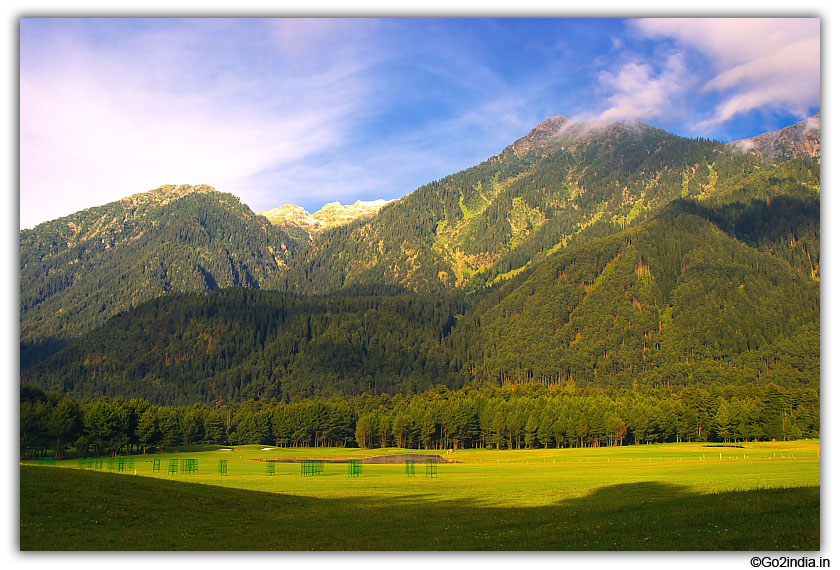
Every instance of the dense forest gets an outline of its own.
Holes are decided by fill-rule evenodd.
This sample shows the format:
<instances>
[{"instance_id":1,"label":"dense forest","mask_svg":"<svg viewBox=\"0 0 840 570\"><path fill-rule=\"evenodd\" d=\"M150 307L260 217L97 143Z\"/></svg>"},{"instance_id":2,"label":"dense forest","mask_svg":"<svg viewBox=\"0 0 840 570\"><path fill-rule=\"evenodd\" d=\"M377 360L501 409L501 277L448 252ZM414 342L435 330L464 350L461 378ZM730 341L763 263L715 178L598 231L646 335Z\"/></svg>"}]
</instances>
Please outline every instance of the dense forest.
<instances>
[{"instance_id":1,"label":"dense forest","mask_svg":"<svg viewBox=\"0 0 840 570\"><path fill-rule=\"evenodd\" d=\"M451 348L444 341L465 307L459 295L421 296L391 287L374 287L326 296L303 296L241 288L219 289L208 294L175 294L160 298L113 318L104 326L76 340L44 362L22 372L22 380L81 397L112 396L142 397L158 404L181 404L261 398L287 399L297 396L357 395L363 392L377 393L418 392L440 383L461 386Z\"/></svg>"},{"instance_id":2,"label":"dense forest","mask_svg":"<svg viewBox=\"0 0 840 570\"><path fill-rule=\"evenodd\" d=\"M605 386L622 386L719 382L732 383L768 380L784 383L819 383L819 282L779 258L752 248L724 233L707 220L686 212L685 203L673 203L663 214L638 227L550 257L528 274L520 275L505 284L493 299L461 320L453 338L466 362L478 368L473 375L502 381L526 379L553 382L570 379ZM796 361L794 366L780 364L788 357Z\"/></svg>"},{"instance_id":3,"label":"dense forest","mask_svg":"<svg viewBox=\"0 0 840 570\"><path fill-rule=\"evenodd\" d=\"M727 385L679 390L659 389L645 391L581 389L573 385L549 387L534 383L500 387L485 386L451 391L442 386L418 394L373 396L369 394L347 399L304 399L288 403L265 400L203 406L158 407L141 398L102 399L81 403L70 396L47 392L25 384L21 390L20 456L25 457L53 453L61 458L70 449L77 456L154 452L199 443L227 445L255 444L287 446L401 447L423 449L451 449L470 448L511 449L623 445L683 441L716 442L794 439L819 436L819 394L814 388L742 385Z\"/></svg>"}]
</instances>

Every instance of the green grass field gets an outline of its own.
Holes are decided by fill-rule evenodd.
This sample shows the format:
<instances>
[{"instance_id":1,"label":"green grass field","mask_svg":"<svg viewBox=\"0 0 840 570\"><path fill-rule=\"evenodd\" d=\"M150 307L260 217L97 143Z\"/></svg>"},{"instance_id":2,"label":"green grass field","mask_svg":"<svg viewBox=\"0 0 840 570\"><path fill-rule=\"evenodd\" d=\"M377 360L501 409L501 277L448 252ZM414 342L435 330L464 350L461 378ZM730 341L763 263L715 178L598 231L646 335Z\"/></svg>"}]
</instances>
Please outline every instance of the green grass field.
<instances>
[{"instance_id":1,"label":"green grass field","mask_svg":"<svg viewBox=\"0 0 840 570\"><path fill-rule=\"evenodd\" d=\"M468 450L442 455L458 463L439 464L437 478L425 478L425 463L417 463L415 477L407 477L403 465L364 464L361 477L348 477L347 463L325 463L323 474L302 478L300 463L276 463L274 476L266 475L265 458L345 459L407 452L399 449L369 450L325 448L263 450L261 446L242 446L226 452L215 446L157 455L135 456L134 469L123 473L99 471L78 470L76 460L61 462L55 467L21 465L21 550L703 550L819 550L819 441L748 443L738 447L715 447L692 443L602 448L507 451ZM168 459L197 458L198 473L168 475ZM218 459L228 459L228 474L217 474ZM153 458L161 459L160 473L152 472Z\"/></svg>"}]
</instances>

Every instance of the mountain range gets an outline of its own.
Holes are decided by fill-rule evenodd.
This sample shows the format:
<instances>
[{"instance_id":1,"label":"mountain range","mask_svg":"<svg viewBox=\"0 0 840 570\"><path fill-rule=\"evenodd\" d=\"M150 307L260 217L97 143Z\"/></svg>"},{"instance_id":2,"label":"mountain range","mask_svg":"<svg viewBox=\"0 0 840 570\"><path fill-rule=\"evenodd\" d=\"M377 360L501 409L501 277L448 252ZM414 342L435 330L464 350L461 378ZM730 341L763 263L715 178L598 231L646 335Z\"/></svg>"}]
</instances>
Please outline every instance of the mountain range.
<instances>
[{"instance_id":1,"label":"mountain range","mask_svg":"<svg viewBox=\"0 0 840 570\"><path fill-rule=\"evenodd\" d=\"M497 155L475 166L425 185L399 200L329 204L313 215L291 204L256 215L236 197L205 186L166 186L21 231L20 278L21 380L86 397L136 394L160 403L417 391L435 386L527 381L625 388L729 382L819 383L820 115L792 127L735 143L683 138L639 122L577 123L559 116L545 121Z\"/></svg>"},{"instance_id":2,"label":"mountain range","mask_svg":"<svg viewBox=\"0 0 840 570\"><path fill-rule=\"evenodd\" d=\"M312 241L314 235L321 231L343 225L355 220L370 217L379 211L388 202L382 199L371 201L364 201L358 200L354 203L349 205L343 205L339 202L328 203L319 210L311 214L301 207L293 204L287 204L283 206L258 213L266 218L273 224L282 228L292 236L297 236L301 241L308 243Z\"/></svg>"}]
</instances>

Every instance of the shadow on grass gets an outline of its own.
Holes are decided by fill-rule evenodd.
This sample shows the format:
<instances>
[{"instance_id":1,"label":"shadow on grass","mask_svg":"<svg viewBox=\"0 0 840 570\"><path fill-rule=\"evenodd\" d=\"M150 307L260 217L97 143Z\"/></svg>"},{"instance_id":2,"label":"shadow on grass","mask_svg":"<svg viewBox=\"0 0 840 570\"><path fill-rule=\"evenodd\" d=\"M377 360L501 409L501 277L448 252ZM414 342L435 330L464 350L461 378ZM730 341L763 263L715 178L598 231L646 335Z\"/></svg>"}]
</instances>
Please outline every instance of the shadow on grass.
<instances>
[{"instance_id":1,"label":"shadow on grass","mask_svg":"<svg viewBox=\"0 0 840 570\"><path fill-rule=\"evenodd\" d=\"M20 550L443 550L679 550L819 550L819 487L808 487L727 492L705 495L669 483L647 482L604 486L581 498L563 500L554 505L523 508L485 507L466 500L437 499L435 495L380 499L374 497L322 499L64 469L22 466L20 473Z\"/></svg>"}]
</instances>

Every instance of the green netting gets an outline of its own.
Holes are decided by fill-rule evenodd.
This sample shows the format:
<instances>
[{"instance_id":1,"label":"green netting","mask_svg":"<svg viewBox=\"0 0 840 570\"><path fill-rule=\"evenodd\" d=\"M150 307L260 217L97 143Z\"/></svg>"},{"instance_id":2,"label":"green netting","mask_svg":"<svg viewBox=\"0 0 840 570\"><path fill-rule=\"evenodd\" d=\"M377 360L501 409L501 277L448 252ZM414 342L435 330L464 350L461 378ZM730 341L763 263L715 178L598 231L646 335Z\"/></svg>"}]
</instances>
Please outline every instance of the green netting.
<instances>
[{"instance_id":1,"label":"green netting","mask_svg":"<svg viewBox=\"0 0 840 570\"><path fill-rule=\"evenodd\" d=\"M169 460L168 474L172 475L177 474L178 470L178 459L173 458Z\"/></svg>"},{"instance_id":2,"label":"green netting","mask_svg":"<svg viewBox=\"0 0 840 570\"><path fill-rule=\"evenodd\" d=\"M184 459L185 465L185 473L189 474L198 472L198 464L197 459L192 458Z\"/></svg>"},{"instance_id":3,"label":"green netting","mask_svg":"<svg viewBox=\"0 0 840 570\"><path fill-rule=\"evenodd\" d=\"M153 472L159 472L160 470L160 466L161 462L160 458L154 458L153 461Z\"/></svg>"},{"instance_id":4,"label":"green netting","mask_svg":"<svg viewBox=\"0 0 840 570\"><path fill-rule=\"evenodd\" d=\"M227 466L228 460L226 459L220 459L218 462L218 474L223 475L227 474Z\"/></svg>"},{"instance_id":5,"label":"green netting","mask_svg":"<svg viewBox=\"0 0 840 570\"><path fill-rule=\"evenodd\" d=\"M437 461L432 458L426 458L426 477L437 477L438 472Z\"/></svg>"},{"instance_id":6,"label":"green netting","mask_svg":"<svg viewBox=\"0 0 840 570\"><path fill-rule=\"evenodd\" d=\"M126 462L126 458L124 457L119 457L117 461L117 472L121 472L125 470Z\"/></svg>"},{"instance_id":7,"label":"green netting","mask_svg":"<svg viewBox=\"0 0 840 570\"><path fill-rule=\"evenodd\" d=\"M266 475L274 475L276 466L275 462L271 461L267 461L269 462L266 462Z\"/></svg>"},{"instance_id":8,"label":"green netting","mask_svg":"<svg viewBox=\"0 0 840 570\"><path fill-rule=\"evenodd\" d=\"M362 464L361 460L350 460L348 466L348 477L359 477L362 473Z\"/></svg>"},{"instance_id":9,"label":"green netting","mask_svg":"<svg viewBox=\"0 0 840 570\"><path fill-rule=\"evenodd\" d=\"M198 468L197 459L189 458L185 458L181 460L181 474L189 474L197 472Z\"/></svg>"},{"instance_id":10,"label":"green netting","mask_svg":"<svg viewBox=\"0 0 840 570\"><path fill-rule=\"evenodd\" d=\"M416 471L415 470L415 461L412 459L406 459L405 462L405 472L407 476L415 476Z\"/></svg>"}]
</instances>

